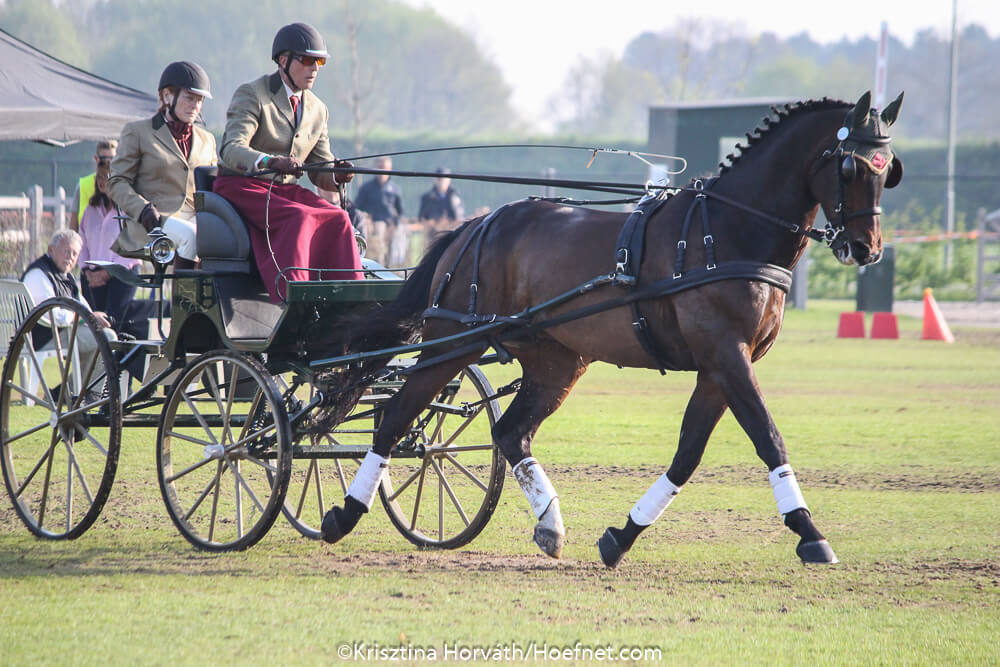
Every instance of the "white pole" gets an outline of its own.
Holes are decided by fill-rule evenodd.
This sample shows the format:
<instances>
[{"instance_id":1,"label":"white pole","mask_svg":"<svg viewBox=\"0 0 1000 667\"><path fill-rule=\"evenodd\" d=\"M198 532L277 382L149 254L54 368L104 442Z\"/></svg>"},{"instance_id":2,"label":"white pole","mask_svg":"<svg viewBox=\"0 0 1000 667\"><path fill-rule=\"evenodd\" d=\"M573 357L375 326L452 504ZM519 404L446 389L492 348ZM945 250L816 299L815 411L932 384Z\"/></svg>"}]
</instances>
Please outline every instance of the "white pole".
<instances>
[{"instance_id":1,"label":"white pole","mask_svg":"<svg viewBox=\"0 0 1000 667\"><path fill-rule=\"evenodd\" d=\"M880 110L885 108L887 93L887 64L888 36L887 23L883 21L880 28L880 37L876 61L874 96L874 106Z\"/></svg>"},{"instance_id":2,"label":"white pole","mask_svg":"<svg viewBox=\"0 0 1000 667\"><path fill-rule=\"evenodd\" d=\"M957 0L953 0L952 14L951 63L949 79L948 135L947 154L946 224L946 231L949 235L954 231L955 199L954 183L955 177L955 152L957 116L958 55L957 12ZM952 263L952 242L950 238L945 242L944 265L945 270L950 270Z\"/></svg>"}]
</instances>

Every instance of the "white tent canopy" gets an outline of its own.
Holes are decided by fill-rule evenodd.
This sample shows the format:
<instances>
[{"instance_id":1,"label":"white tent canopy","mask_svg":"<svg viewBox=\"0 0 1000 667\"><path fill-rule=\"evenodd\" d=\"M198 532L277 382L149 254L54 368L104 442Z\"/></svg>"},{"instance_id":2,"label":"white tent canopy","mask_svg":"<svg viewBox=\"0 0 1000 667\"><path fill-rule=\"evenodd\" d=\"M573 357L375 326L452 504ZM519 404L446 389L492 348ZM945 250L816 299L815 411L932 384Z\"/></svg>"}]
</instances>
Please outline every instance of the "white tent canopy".
<instances>
[{"instance_id":1,"label":"white tent canopy","mask_svg":"<svg viewBox=\"0 0 1000 667\"><path fill-rule=\"evenodd\" d=\"M126 122L154 115L158 106L156 98L146 93L117 84L67 64L17 39L0 29L0 140L34 140L60 145L82 140L97 140L117 137Z\"/></svg>"}]
</instances>

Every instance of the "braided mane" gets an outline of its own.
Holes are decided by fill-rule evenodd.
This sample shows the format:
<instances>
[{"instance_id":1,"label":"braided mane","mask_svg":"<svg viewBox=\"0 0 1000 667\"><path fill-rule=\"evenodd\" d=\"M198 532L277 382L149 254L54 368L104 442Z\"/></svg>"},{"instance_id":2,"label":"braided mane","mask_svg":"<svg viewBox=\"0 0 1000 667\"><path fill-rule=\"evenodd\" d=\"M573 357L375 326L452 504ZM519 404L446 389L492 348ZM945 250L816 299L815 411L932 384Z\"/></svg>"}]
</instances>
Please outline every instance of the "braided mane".
<instances>
[{"instance_id":1,"label":"braided mane","mask_svg":"<svg viewBox=\"0 0 1000 667\"><path fill-rule=\"evenodd\" d=\"M740 154L729 153L726 157L727 162L719 162L719 177L728 171L751 149L772 132L790 118L794 118L815 111L822 111L839 108L850 109L853 105L845 101L830 99L825 97L820 100L811 100L786 104L781 108L772 105L771 110L776 117L765 116L762 121L762 127L757 127L751 132L746 133L747 145L737 144L735 148Z\"/></svg>"}]
</instances>

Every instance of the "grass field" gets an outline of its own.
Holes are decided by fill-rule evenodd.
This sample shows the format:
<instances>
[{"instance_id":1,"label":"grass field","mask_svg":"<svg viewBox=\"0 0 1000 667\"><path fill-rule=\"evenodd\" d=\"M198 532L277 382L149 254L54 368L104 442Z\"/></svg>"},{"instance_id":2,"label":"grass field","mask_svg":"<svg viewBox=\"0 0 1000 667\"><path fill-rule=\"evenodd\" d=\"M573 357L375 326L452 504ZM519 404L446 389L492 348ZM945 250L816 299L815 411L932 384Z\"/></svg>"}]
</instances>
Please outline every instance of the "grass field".
<instances>
[{"instance_id":1,"label":"grass field","mask_svg":"<svg viewBox=\"0 0 1000 667\"><path fill-rule=\"evenodd\" d=\"M333 547L303 539L280 519L267 537L247 552L211 555L196 551L177 534L163 507L156 481L153 430L126 432L119 474L107 507L91 531L71 543L33 539L5 501L0 514L0 664L331 664L365 662L465 661L476 647L507 658L542 661L542 653L569 647L562 664L598 662L601 647L641 649L624 657L684 664L998 664L1000 656L1000 330L957 328L955 345L919 340L919 321L902 318L900 341L836 339L837 313L852 308L848 303L812 302L807 312L789 311L780 340L756 370L818 527L826 534L842 562L833 566L803 566L794 555L796 537L780 524L765 472L746 437L728 413L718 426L700 469L656 525L646 532L616 572L602 568L594 544L607 525L620 525L633 503L670 463L683 410L695 377L594 366L561 409L542 426L534 447L559 492L568 533L563 560L548 560L530 543L534 517L511 476L493 520L470 546L451 552L417 551L396 532L377 504L351 537ZM490 369L495 386L514 376L509 367Z\"/></svg>"}]
</instances>

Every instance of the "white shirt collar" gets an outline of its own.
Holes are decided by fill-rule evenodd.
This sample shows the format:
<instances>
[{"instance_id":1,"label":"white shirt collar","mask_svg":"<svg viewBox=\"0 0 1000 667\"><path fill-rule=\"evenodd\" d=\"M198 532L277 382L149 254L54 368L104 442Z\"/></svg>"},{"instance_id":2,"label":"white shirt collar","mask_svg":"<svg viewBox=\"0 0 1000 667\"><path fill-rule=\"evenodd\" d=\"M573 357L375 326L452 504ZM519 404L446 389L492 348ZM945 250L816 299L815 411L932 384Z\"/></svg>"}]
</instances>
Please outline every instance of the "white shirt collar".
<instances>
[{"instance_id":1,"label":"white shirt collar","mask_svg":"<svg viewBox=\"0 0 1000 667\"><path fill-rule=\"evenodd\" d=\"M294 96L299 97L301 103L302 95L302 91L294 92L287 83L286 84L282 78L282 82L286 92L286 97L290 97Z\"/></svg>"}]
</instances>

